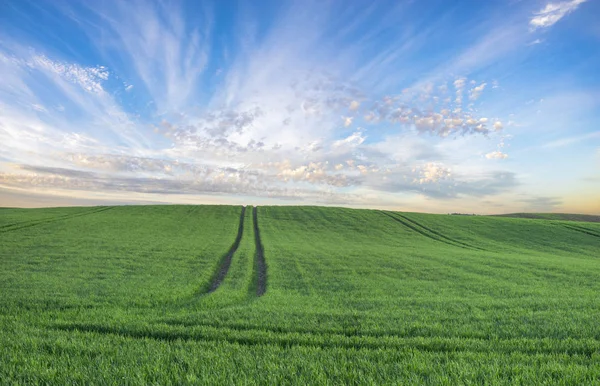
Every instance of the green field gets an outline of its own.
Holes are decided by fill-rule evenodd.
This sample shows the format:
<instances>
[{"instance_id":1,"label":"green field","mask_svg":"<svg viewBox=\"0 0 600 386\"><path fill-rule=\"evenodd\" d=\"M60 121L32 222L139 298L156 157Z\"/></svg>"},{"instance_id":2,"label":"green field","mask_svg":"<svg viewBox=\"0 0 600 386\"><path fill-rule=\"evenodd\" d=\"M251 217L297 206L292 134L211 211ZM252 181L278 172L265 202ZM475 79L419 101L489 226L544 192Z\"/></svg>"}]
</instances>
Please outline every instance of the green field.
<instances>
[{"instance_id":1,"label":"green field","mask_svg":"<svg viewBox=\"0 0 600 386\"><path fill-rule=\"evenodd\" d=\"M388 384L600 384L600 223L479 216L455 216L314 207L271 207L209 206L126 206L106 208L0 209L0 384Z\"/></svg>"},{"instance_id":2,"label":"green field","mask_svg":"<svg viewBox=\"0 0 600 386\"><path fill-rule=\"evenodd\" d=\"M514 213L510 214L497 215L504 217L522 218L535 219L562 220L568 221L591 222L600 222L600 215L571 214L559 213Z\"/></svg>"}]
</instances>

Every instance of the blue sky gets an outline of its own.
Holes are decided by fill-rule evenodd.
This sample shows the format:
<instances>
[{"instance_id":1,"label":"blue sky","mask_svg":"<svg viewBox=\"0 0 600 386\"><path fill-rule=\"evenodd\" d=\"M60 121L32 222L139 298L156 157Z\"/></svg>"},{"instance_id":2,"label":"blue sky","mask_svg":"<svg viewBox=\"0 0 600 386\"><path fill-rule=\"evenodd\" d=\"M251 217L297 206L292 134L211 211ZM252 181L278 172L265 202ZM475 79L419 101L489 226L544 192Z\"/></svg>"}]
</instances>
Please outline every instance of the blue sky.
<instances>
[{"instance_id":1,"label":"blue sky","mask_svg":"<svg viewBox=\"0 0 600 386\"><path fill-rule=\"evenodd\" d=\"M533 211L600 213L600 4L599 0L531 1L259 1L170 2L132 1L44 1L7 0L0 4L0 206L34 206L139 203L315 204L437 212L491 213Z\"/></svg>"}]
</instances>

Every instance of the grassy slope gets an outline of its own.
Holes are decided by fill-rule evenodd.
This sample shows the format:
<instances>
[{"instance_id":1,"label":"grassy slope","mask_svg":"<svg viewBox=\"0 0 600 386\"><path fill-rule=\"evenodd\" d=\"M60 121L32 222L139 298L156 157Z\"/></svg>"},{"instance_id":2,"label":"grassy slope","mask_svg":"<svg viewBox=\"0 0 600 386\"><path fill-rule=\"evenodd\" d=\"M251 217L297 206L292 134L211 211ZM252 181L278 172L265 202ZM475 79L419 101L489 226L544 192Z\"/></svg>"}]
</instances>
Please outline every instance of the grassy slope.
<instances>
[{"instance_id":1,"label":"grassy slope","mask_svg":"<svg viewBox=\"0 0 600 386\"><path fill-rule=\"evenodd\" d=\"M524 218L532 219L555 220L571 221L588 222L600 222L600 215L571 214L561 213L510 213L512 214L507 214L495 215L501 217Z\"/></svg>"},{"instance_id":2,"label":"grassy slope","mask_svg":"<svg viewBox=\"0 0 600 386\"><path fill-rule=\"evenodd\" d=\"M55 382L119 381L121 375L135 383L237 383L253 379L258 383L353 383L402 381L409 383L464 383L468 382L517 383L564 382L589 384L600 378L600 327L599 274L600 228L597 224L523 220L507 218L448 216L312 207L259 207L259 222L268 268L267 293L256 297L256 262L251 211L246 211L243 239L222 285L210 296L199 293L234 240L240 207L125 207L37 225L0 234L0 282L1 298L0 381ZM21 211L1 220L7 223L45 219L76 212Z\"/></svg>"},{"instance_id":3,"label":"grassy slope","mask_svg":"<svg viewBox=\"0 0 600 386\"><path fill-rule=\"evenodd\" d=\"M47 221L25 228L10 228L0 229L2 240L2 274L7 283L4 302L16 299L30 307L39 304L43 307L54 302L58 307L91 306L105 303L123 305L154 305L173 301L173 299L192 295L201 288L216 263L215 257L220 257L231 244L238 222L239 207L148 206L144 207L117 207L102 211L77 209L78 217L71 214L72 208L54 209L55 221ZM35 211L22 210L25 218L34 217Z\"/></svg>"}]
</instances>

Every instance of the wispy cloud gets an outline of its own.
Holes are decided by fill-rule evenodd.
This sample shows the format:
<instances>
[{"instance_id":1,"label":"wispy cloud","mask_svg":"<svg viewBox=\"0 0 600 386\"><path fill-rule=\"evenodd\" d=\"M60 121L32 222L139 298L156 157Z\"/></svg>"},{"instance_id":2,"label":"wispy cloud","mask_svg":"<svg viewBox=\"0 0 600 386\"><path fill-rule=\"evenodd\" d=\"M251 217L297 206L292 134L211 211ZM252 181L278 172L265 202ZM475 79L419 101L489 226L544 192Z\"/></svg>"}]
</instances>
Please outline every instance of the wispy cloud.
<instances>
[{"instance_id":1,"label":"wispy cloud","mask_svg":"<svg viewBox=\"0 0 600 386\"><path fill-rule=\"evenodd\" d=\"M212 48L211 36L214 23L210 10L199 14L203 17L192 25L186 21L182 8L161 3L135 1L128 3L88 3L90 13L77 13L76 18L83 30L109 63L128 63L127 67L118 66L123 75L142 82L138 85L148 92L156 106L158 114L162 114L188 107L200 86L201 76L205 71Z\"/></svg>"},{"instance_id":2,"label":"wispy cloud","mask_svg":"<svg viewBox=\"0 0 600 386\"><path fill-rule=\"evenodd\" d=\"M530 211L544 212L553 211L555 208L560 207L563 201L560 197L535 196L521 199L519 201L525 204L525 210Z\"/></svg>"},{"instance_id":3,"label":"wispy cloud","mask_svg":"<svg viewBox=\"0 0 600 386\"><path fill-rule=\"evenodd\" d=\"M591 139L598 138L600 139L600 131L595 131L597 132L593 132L580 135L567 137L556 140L543 144L541 147L551 149L563 147L575 144L584 141Z\"/></svg>"},{"instance_id":4,"label":"wispy cloud","mask_svg":"<svg viewBox=\"0 0 600 386\"><path fill-rule=\"evenodd\" d=\"M534 14L534 15L530 20L530 25L533 30L541 28L546 28L550 27L575 10L583 3L588 0L568 0L570 1L554 2L549 3L543 8Z\"/></svg>"}]
</instances>

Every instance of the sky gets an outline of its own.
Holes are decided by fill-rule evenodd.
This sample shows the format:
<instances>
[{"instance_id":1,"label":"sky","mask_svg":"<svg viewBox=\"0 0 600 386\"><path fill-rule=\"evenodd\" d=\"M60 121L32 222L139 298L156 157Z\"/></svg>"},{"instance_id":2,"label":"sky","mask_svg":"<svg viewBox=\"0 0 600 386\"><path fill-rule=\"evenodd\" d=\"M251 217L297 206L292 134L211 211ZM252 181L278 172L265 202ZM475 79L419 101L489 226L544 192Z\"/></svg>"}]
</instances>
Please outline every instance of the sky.
<instances>
[{"instance_id":1,"label":"sky","mask_svg":"<svg viewBox=\"0 0 600 386\"><path fill-rule=\"evenodd\" d=\"M600 0L388 1L146 1L0 0L0 207L23 207L155 203L282 205L324 205L442 213L574 212L600 215Z\"/></svg>"}]
</instances>

